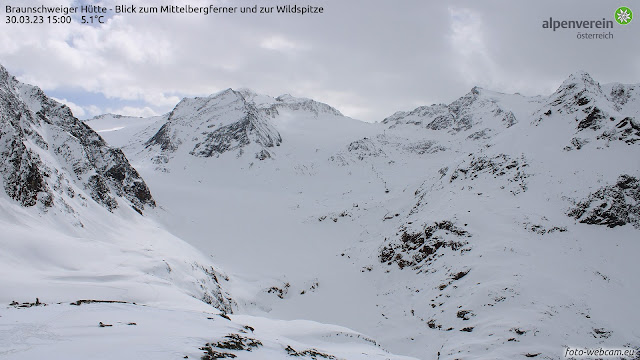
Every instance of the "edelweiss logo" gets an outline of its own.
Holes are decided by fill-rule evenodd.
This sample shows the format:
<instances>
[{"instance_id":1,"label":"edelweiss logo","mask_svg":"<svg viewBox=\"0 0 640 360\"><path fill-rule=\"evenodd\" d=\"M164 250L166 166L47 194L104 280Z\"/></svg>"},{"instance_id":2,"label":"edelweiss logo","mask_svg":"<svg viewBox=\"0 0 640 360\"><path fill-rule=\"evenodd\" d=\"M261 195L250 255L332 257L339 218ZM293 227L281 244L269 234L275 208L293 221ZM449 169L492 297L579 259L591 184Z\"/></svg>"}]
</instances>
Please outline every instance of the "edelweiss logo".
<instances>
[{"instance_id":1,"label":"edelweiss logo","mask_svg":"<svg viewBox=\"0 0 640 360\"><path fill-rule=\"evenodd\" d=\"M616 10L615 14L615 18L618 23L622 25L625 25L629 24L632 20L632 11L627 7L621 7Z\"/></svg>"}]
</instances>

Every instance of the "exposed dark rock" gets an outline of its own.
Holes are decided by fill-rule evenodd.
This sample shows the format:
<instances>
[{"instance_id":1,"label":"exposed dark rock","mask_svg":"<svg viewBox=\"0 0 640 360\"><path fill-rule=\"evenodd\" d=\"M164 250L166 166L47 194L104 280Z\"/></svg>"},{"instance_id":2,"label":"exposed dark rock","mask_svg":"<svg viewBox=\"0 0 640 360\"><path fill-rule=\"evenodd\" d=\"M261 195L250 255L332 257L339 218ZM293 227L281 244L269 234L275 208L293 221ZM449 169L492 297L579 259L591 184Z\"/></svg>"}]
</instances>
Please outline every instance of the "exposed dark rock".
<instances>
[{"instance_id":1,"label":"exposed dark rock","mask_svg":"<svg viewBox=\"0 0 640 360\"><path fill-rule=\"evenodd\" d=\"M79 306L83 304L103 303L107 303L114 304L112 303L123 304L132 304L130 303L125 301L109 300L88 300L84 299L82 300L78 300L75 302L71 302L70 305Z\"/></svg>"},{"instance_id":2,"label":"exposed dark rock","mask_svg":"<svg viewBox=\"0 0 640 360\"><path fill-rule=\"evenodd\" d=\"M251 351L263 345L261 341L237 334L230 334L225 336L223 340L213 343L208 343L199 349L204 351L206 353L200 358L203 360L209 360L225 358L236 358L237 355L227 352L218 351L218 349L222 350L243 351Z\"/></svg>"},{"instance_id":3,"label":"exposed dark rock","mask_svg":"<svg viewBox=\"0 0 640 360\"><path fill-rule=\"evenodd\" d=\"M228 320L231 320L224 314L232 314L234 301L230 296L221 289L219 279L221 278L227 281L230 279L225 275L220 273L213 268L204 266L194 263L193 266L202 270L206 276L206 278L202 280L200 285L203 292L202 301L213 306L223 312L219 315L224 317ZM210 286L203 286L207 281Z\"/></svg>"},{"instance_id":4,"label":"exposed dark rock","mask_svg":"<svg viewBox=\"0 0 640 360\"><path fill-rule=\"evenodd\" d=\"M596 338L606 338L604 339L611 337L612 333L611 331L608 331L603 328L594 328L593 331L593 336Z\"/></svg>"},{"instance_id":5,"label":"exposed dark rock","mask_svg":"<svg viewBox=\"0 0 640 360\"><path fill-rule=\"evenodd\" d=\"M446 114L437 116L430 122L425 126L427 129L436 130L441 130L449 128L453 126L455 122L455 117L450 112Z\"/></svg>"},{"instance_id":6,"label":"exposed dark rock","mask_svg":"<svg viewBox=\"0 0 640 360\"><path fill-rule=\"evenodd\" d=\"M566 232L567 228L563 226L558 226L546 227L542 225L538 224L525 223L525 229L540 235L550 234L556 232Z\"/></svg>"},{"instance_id":7,"label":"exposed dark rock","mask_svg":"<svg viewBox=\"0 0 640 360\"><path fill-rule=\"evenodd\" d=\"M581 130L589 128L595 130L601 128L600 121L606 118L605 114L597 107L593 107L592 109L586 109L588 115L582 120L578 124L578 129Z\"/></svg>"},{"instance_id":8,"label":"exposed dark rock","mask_svg":"<svg viewBox=\"0 0 640 360\"><path fill-rule=\"evenodd\" d=\"M429 319L431 320L427 321L427 326L431 329L442 329L442 325L441 324L437 324L435 319Z\"/></svg>"},{"instance_id":9,"label":"exposed dark rock","mask_svg":"<svg viewBox=\"0 0 640 360\"><path fill-rule=\"evenodd\" d=\"M473 312L469 310L462 310L458 311L456 316L461 319L464 320L470 320L471 317L475 316Z\"/></svg>"},{"instance_id":10,"label":"exposed dark rock","mask_svg":"<svg viewBox=\"0 0 640 360\"><path fill-rule=\"evenodd\" d=\"M466 231L457 227L450 221L441 221L425 227L423 231L419 232L412 232L402 229L400 238L385 245L380 251L378 257L380 262L389 265L396 263L400 269L407 267L411 267L416 270L436 259L446 248L450 251L456 251L466 249L468 242L454 239L469 237L472 236Z\"/></svg>"},{"instance_id":11,"label":"exposed dark rock","mask_svg":"<svg viewBox=\"0 0 640 360\"><path fill-rule=\"evenodd\" d=\"M514 195L527 190L527 185L526 180L530 175L523 170L529 166L523 156L517 159L512 158L505 154L500 154L491 158L487 156L472 156L470 159L466 160L453 171L450 177L449 183L463 179L468 179L473 180L481 175L492 175L495 177L505 177L508 182L517 186L510 190Z\"/></svg>"},{"instance_id":12,"label":"exposed dark rock","mask_svg":"<svg viewBox=\"0 0 640 360\"><path fill-rule=\"evenodd\" d=\"M458 280L462 278L468 274L470 270L471 269L464 271L456 272L452 277L453 280Z\"/></svg>"},{"instance_id":13,"label":"exposed dark rock","mask_svg":"<svg viewBox=\"0 0 640 360\"><path fill-rule=\"evenodd\" d=\"M262 149L258 153L257 152L255 157L259 160L265 160L271 158L271 154L266 149Z\"/></svg>"},{"instance_id":14,"label":"exposed dark rock","mask_svg":"<svg viewBox=\"0 0 640 360\"><path fill-rule=\"evenodd\" d=\"M633 224L635 228L640 228L640 181L635 177L626 174L619 176L616 184L603 187L591 194L585 199L579 202L569 210L568 215L576 219L581 223L597 225L605 225L609 227L621 226L627 224Z\"/></svg>"},{"instance_id":15,"label":"exposed dark rock","mask_svg":"<svg viewBox=\"0 0 640 360\"><path fill-rule=\"evenodd\" d=\"M170 133L170 128L169 123L165 123L145 144L147 146L151 146L156 145L160 146L161 150L170 152L177 151L178 145L173 142Z\"/></svg>"},{"instance_id":16,"label":"exposed dark rock","mask_svg":"<svg viewBox=\"0 0 640 360\"><path fill-rule=\"evenodd\" d=\"M278 298L283 299L288 293L289 289L291 285L289 283L285 283L283 287L282 288L274 286L273 286L266 290L267 293L271 294L275 294Z\"/></svg>"},{"instance_id":17,"label":"exposed dark rock","mask_svg":"<svg viewBox=\"0 0 640 360\"><path fill-rule=\"evenodd\" d=\"M600 136L599 134L598 139L604 139L610 141L623 141L628 144L634 144L640 142L640 122L634 118L630 117L626 117L615 124L615 128L604 131Z\"/></svg>"},{"instance_id":18,"label":"exposed dark rock","mask_svg":"<svg viewBox=\"0 0 640 360\"><path fill-rule=\"evenodd\" d=\"M329 354L323 353L315 349L308 349L301 351L297 351L289 345L285 349L290 356L295 357L308 357L314 360L317 360L321 358L326 359L337 359L337 357Z\"/></svg>"},{"instance_id":19,"label":"exposed dark rock","mask_svg":"<svg viewBox=\"0 0 640 360\"><path fill-rule=\"evenodd\" d=\"M39 298L36 298L36 301L32 303L28 302L19 303L15 301L10 302L10 306L17 308L28 308L40 306L47 306L47 304L40 301Z\"/></svg>"},{"instance_id":20,"label":"exposed dark rock","mask_svg":"<svg viewBox=\"0 0 640 360\"><path fill-rule=\"evenodd\" d=\"M609 94L609 99L613 102L619 107L624 105L631 99L633 90L635 91L636 85L629 85L615 84L612 88Z\"/></svg>"},{"instance_id":21,"label":"exposed dark rock","mask_svg":"<svg viewBox=\"0 0 640 360\"><path fill-rule=\"evenodd\" d=\"M567 146L563 149L566 151L576 150L580 150L583 146L589 143L589 140L576 137L573 137L570 142L572 144L569 146Z\"/></svg>"},{"instance_id":22,"label":"exposed dark rock","mask_svg":"<svg viewBox=\"0 0 640 360\"><path fill-rule=\"evenodd\" d=\"M117 201L111 194L110 187L105 183L104 178L97 175L91 175L88 180L86 187L93 200L106 207L110 211L112 211L118 207Z\"/></svg>"},{"instance_id":23,"label":"exposed dark rock","mask_svg":"<svg viewBox=\"0 0 640 360\"><path fill-rule=\"evenodd\" d=\"M227 358L234 358L238 357L234 354L230 353L226 353L217 351L210 347L206 346L199 349L205 351L205 353L201 358L201 360L211 360Z\"/></svg>"},{"instance_id":24,"label":"exposed dark rock","mask_svg":"<svg viewBox=\"0 0 640 360\"><path fill-rule=\"evenodd\" d=\"M230 350L251 351L255 348L262 346L262 343L258 340L251 338L242 336L238 334L230 334L226 336L225 335L224 339L216 343L206 344L220 349Z\"/></svg>"}]
</instances>

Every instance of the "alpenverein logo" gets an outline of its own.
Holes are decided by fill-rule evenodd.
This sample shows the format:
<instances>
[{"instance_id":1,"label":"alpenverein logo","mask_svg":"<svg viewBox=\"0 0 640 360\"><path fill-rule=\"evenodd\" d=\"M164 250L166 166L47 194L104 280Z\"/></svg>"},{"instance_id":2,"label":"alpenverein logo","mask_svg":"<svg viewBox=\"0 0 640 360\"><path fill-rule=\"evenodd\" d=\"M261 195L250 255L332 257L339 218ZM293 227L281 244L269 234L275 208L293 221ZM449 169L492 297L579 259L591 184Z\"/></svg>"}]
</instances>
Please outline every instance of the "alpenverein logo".
<instances>
[{"instance_id":1,"label":"alpenverein logo","mask_svg":"<svg viewBox=\"0 0 640 360\"><path fill-rule=\"evenodd\" d=\"M618 23L622 25L626 25L629 24L632 20L632 11L627 7L621 7L616 10L615 15L615 19Z\"/></svg>"}]
</instances>

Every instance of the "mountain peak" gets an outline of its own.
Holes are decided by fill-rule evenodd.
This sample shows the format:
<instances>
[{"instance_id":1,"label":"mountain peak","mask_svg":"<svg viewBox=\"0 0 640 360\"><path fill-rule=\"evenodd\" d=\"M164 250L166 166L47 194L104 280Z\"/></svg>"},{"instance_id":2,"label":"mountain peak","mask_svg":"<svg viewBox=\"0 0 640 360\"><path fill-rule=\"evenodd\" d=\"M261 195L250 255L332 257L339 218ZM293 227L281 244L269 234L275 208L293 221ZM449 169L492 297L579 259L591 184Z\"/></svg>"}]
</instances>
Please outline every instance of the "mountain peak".
<instances>
[{"instance_id":1,"label":"mountain peak","mask_svg":"<svg viewBox=\"0 0 640 360\"><path fill-rule=\"evenodd\" d=\"M298 101L301 100L308 100L310 99L303 98L299 98L295 97L290 94L286 93L287 94L283 94L277 97L276 100L284 102Z\"/></svg>"},{"instance_id":2,"label":"mountain peak","mask_svg":"<svg viewBox=\"0 0 640 360\"><path fill-rule=\"evenodd\" d=\"M567 87L572 85L576 85L580 86L582 85L586 87L594 86L599 88L599 83L594 80L590 75L590 74L583 70L579 70L569 75L569 76L562 84L560 88Z\"/></svg>"},{"instance_id":3,"label":"mountain peak","mask_svg":"<svg viewBox=\"0 0 640 360\"><path fill-rule=\"evenodd\" d=\"M210 99L221 98L229 96L243 97L241 92L235 90L231 88L227 88L227 89L220 91L209 96Z\"/></svg>"},{"instance_id":4,"label":"mountain peak","mask_svg":"<svg viewBox=\"0 0 640 360\"><path fill-rule=\"evenodd\" d=\"M0 85L4 86L8 86L8 83L9 85L11 79L15 79L14 78L0 63Z\"/></svg>"},{"instance_id":5,"label":"mountain peak","mask_svg":"<svg viewBox=\"0 0 640 360\"><path fill-rule=\"evenodd\" d=\"M595 101L606 98L599 84L585 71L578 71L571 74L549 98L549 105L553 107L560 107L562 112L571 113L582 107L589 106Z\"/></svg>"},{"instance_id":6,"label":"mountain peak","mask_svg":"<svg viewBox=\"0 0 640 360\"><path fill-rule=\"evenodd\" d=\"M105 113L103 114L97 115L85 121L89 121L102 119L109 118L115 119L128 118L132 118L137 116L128 116L127 116L119 114L109 113ZM136 117L139 118L143 118L138 116Z\"/></svg>"},{"instance_id":7,"label":"mountain peak","mask_svg":"<svg viewBox=\"0 0 640 360\"><path fill-rule=\"evenodd\" d=\"M592 78L587 72L583 71L577 71L569 75L569 76L561 85L556 91L554 95L560 95L570 93L580 94L582 95L586 92L592 95L603 95L602 90L599 83Z\"/></svg>"}]
</instances>

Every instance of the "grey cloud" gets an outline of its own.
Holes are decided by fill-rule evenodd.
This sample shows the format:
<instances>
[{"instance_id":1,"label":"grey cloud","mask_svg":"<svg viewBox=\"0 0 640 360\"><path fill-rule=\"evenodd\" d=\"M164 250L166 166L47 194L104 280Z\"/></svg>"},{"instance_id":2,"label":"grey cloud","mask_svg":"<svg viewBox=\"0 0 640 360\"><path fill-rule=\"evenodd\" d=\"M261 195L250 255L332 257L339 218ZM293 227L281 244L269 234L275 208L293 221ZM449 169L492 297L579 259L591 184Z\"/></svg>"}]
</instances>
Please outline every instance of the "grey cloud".
<instances>
[{"instance_id":1,"label":"grey cloud","mask_svg":"<svg viewBox=\"0 0 640 360\"><path fill-rule=\"evenodd\" d=\"M325 15L196 15L120 16L101 28L91 28L77 24L46 33L44 27L24 27L1 24L0 61L12 71L25 75L23 79L49 89L64 87L104 93L107 97L145 100L155 111L168 111L175 96L206 95L228 87L246 87L272 95L286 93L314 98L336 106L348 115L368 121L380 120L394 112L436 102L450 102L476 85L500 91L530 94L549 93L570 73L580 69L588 71L599 81L639 82L639 48L633 45L640 22L615 28L615 40L576 40L574 30L552 31L541 27L542 20L550 17L571 19L612 17L617 4L595 1L471 1L455 0L446 2L361 0L345 1L318 0L310 3L324 6ZM237 6L283 4L277 0L216 2ZM215 3L193 0L192 5ZM108 6L116 2L101 2Z\"/></svg>"}]
</instances>

